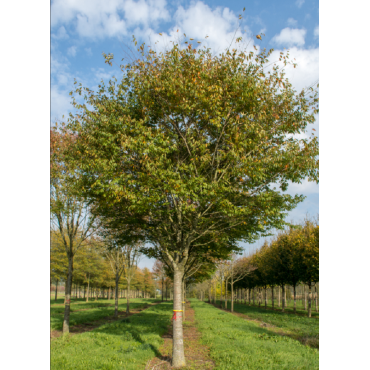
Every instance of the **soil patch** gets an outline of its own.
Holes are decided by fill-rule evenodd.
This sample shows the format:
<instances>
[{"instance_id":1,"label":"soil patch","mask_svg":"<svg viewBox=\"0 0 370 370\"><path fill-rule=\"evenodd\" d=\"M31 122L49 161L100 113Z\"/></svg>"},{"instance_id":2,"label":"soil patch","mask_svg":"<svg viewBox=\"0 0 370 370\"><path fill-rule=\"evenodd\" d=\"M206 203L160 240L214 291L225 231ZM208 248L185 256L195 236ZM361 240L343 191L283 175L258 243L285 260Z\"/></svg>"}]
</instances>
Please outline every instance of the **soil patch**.
<instances>
[{"instance_id":1,"label":"soil patch","mask_svg":"<svg viewBox=\"0 0 370 370\"><path fill-rule=\"evenodd\" d=\"M195 312L191 307L189 302L187 302L185 312L185 320L183 324L184 344L184 349L186 362L186 366L181 369L186 370L191 370L195 369L210 370L215 367L214 361L210 358L209 351L210 351L208 347L200 343L200 339L201 335L196 326L195 317ZM146 365L145 370L163 370L172 369L171 363L172 359L172 325L170 325L167 332L161 337L165 340L163 344L159 349L161 355L150 360Z\"/></svg>"},{"instance_id":2,"label":"soil patch","mask_svg":"<svg viewBox=\"0 0 370 370\"><path fill-rule=\"evenodd\" d=\"M118 315L117 319L112 316L108 316L98 320L82 324L78 324L70 327L70 335L74 335L79 334L90 331L104 324L109 323L137 314L146 309L153 306L158 304L162 302L154 302L156 303L148 304L141 308L135 309L130 310L130 312L127 316L126 311L118 311ZM63 334L61 330L53 330L50 334L50 338L53 339L59 337Z\"/></svg>"}]
</instances>

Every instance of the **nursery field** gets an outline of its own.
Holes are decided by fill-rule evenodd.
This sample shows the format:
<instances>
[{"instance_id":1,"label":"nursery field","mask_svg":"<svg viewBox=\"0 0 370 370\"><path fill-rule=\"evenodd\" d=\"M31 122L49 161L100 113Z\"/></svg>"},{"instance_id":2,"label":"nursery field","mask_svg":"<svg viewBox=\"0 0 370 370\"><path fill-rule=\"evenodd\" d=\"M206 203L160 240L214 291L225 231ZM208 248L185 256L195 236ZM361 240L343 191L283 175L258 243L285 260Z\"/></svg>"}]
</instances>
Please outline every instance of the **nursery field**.
<instances>
[{"instance_id":1,"label":"nursery field","mask_svg":"<svg viewBox=\"0 0 370 370\"><path fill-rule=\"evenodd\" d=\"M318 369L319 352L312 343L299 341L301 337L317 338L318 348L318 319L309 318L251 307L235 303L233 314L196 299L190 299L190 304L195 314L195 325L200 334L198 341L207 348L207 356L212 359L214 369L232 370L247 369ZM77 325L81 323L87 324L102 320L102 324L87 332L67 335L51 339L51 369L145 369L147 364L154 358L163 359L160 349L164 341L163 337L171 325L172 301L160 302L150 299L133 299L129 306L133 311L147 308L128 317L121 316L117 321L104 322L104 317L113 316L114 305L110 306L114 301L101 300L89 302L77 301L71 304L71 324ZM51 327L59 328L63 319L63 305L58 301L51 305ZM125 310L125 298L119 301L119 311ZM193 366L184 368L191 370Z\"/></svg>"}]
</instances>

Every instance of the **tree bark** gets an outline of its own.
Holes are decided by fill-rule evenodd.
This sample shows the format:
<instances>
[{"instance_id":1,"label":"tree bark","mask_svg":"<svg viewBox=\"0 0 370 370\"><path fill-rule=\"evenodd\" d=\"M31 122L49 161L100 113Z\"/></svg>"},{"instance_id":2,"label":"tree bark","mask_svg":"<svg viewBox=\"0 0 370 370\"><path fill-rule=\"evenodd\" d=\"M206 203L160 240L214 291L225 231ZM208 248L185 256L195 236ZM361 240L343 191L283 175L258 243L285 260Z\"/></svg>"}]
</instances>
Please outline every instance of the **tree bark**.
<instances>
[{"instance_id":1,"label":"tree bark","mask_svg":"<svg viewBox=\"0 0 370 370\"><path fill-rule=\"evenodd\" d=\"M72 287L73 265L73 255L69 254L68 255L68 270L66 283L65 296L65 308L64 312L63 329L63 334L69 333L70 310L71 292Z\"/></svg>"},{"instance_id":2,"label":"tree bark","mask_svg":"<svg viewBox=\"0 0 370 370\"><path fill-rule=\"evenodd\" d=\"M296 313L296 285L293 285L294 299L294 313Z\"/></svg>"},{"instance_id":3,"label":"tree bark","mask_svg":"<svg viewBox=\"0 0 370 370\"><path fill-rule=\"evenodd\" d=\"M282 312L284 312L285 308L285 285L282 285Z\"/></svg>"},{"instance_id":4,"label":"tree bark","mask_svg":"<svg viewBox=\"0 0 370 370\"><path fill-rule=\"evenodd\" d=\"M173 304L174 308L173 323L173 342L172 363L172 367L177 368L182 367L186 365L184 351L183 335L182 312L182 301L183 296L182 287L184 271L178 268L174 268L174 299Z\"/></svg>"},{"instance_id":5,"label":"tree bark","mask_svg":"<svg viewBox=\"0 0 370 370\"><path fill-rule=\"evenodd\" d=\"M130 281L131 283L130 279L128 280L127 281L127 295L126 299L127 301L126 314L129 314L129 304L130 288Z\"/></svg>"},{"instance_id":6,"label":"tree bark","mask_svg":"<svg viewBox=\"0 0 370 370\"><path fill-rule=\"evenodd\" d=\"M117 318L118 318L118 288L119 280L119 276L120 275L116 274L115 285L115 310L114 317Z\"/></svg>"},{"instance_id":7,"label":"tree bark","mask_svg":"<svg viewBox=\"0 0 370 370\"><path fill-rule=\"evenodd\" d=\"M89 286L90 274L89 272L88 278L87 291L86 298L86 302L90 301L89 300Z\"/></svg>"},{"instance_id":8,"label":"tree bark","mask_svg":"<svg viewBox=\"0 0 370 370\"><path fill-rule=\"evenodd\" d=\"M315 311L318 312L318 303L317 288L315 284L315 286Z\"/></svg>"},{"instance_id":9,"label":"tree bark","mask_svg":"<svg viewBox=\"0 0 370 370\"><path fill-rule=\"evenodd\" d=\"M308 316L310 319L311 315L311 290L312 284L313 283L309 282L308 287Z\"/></svg>"},{"instance_id":10,"label":"tree bark","mask_svg":"<svg viewBox=\"0 0 370 370\"><path fill-rule=\"evenodd\" d=\"M272 309L274 309L274 286L272 286L271 291L272 306Z\"/></svg>"},{"instance_id":11,"label":"tree bark","mask_svg":"<svg viewBox=\"0 0 370 370\"><path fill-rule=\"evenodd\" d=\"M280 293L280 285L278 288L278 306L280 307L281 306Z\"/></svg>"},{"instance_id":12,"label":"tree bark","mask_svg":"<svg viewBox=\"0 0 370 370\"><path fill-rule=\"evenodd\" d=\"M55 294L55 302L57 299L57 293L58 281L60 280L56 279L56 283Z\"/></svg>"},{"instance_id":13,"label":"tree bark","mask_svg":"<svg viewBox=\"0 0 370 370\"><path fill-rule=\"evenodd\" d=\"M213 303L216 304L217 298L217 291L216 293L217 287L217 281L215 281L214 284L214 290Z\"/></svg>"},{"instance_id":14,"label":"tree bark","mask_svg":"<svg viewBox=\"0 0 370 370\"><path fill-rule=\"evenodd\" d=\"M267 309L267 289L266 285L264 289L265 291L265 309Z\"/></svg>"},{"instance_id":15,"label":"tree bark","mask_svg":"<svg viewBox=\"0 0 370 370\"><path fill-rule=\"evenodd\" d=\"M233 281L231 284L231 312L233 312L234 306L234 294L233 285Z\"/></svg>"}]
</instances>

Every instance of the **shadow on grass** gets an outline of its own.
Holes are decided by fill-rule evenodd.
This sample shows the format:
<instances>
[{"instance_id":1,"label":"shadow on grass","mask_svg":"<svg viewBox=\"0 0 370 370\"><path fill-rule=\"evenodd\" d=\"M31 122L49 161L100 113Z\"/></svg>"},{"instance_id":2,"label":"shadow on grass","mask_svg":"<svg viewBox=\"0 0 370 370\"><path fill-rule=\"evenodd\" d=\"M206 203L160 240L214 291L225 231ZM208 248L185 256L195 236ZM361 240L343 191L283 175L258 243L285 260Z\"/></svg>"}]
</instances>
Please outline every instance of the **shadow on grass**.
<instances>
[{"instance_id":1,"label":"shadow on grass","mask_svg":"<svg viewBox=\"0 0 370 370\"><path fill-rule=\"evenodd\" d=\"M162 342L161 336L165 333L170 322L170 318L172 313L172 303L164 303L152 306L141 312L128 317L104 324L88 332L63 338L57 338L51 342L51 364L53 369L93 369L97 368L106 369L120 369L124 368L128 370L142 368L144 368L146 362L154 356L160 356L159 348Z\"/></svg>"},{"instance_id":2,"label":"shadow on grass","mask_svg":"<svg viewBox=\"0 0 370 370\"><path fill-rule=\"evenodd\" d=\"M93 323L100 320L113 317L114 313L114 305L101 301L99 302L90 302L82 304L77 304L71 305L70 322L70 327L81 324ZM62 328L64 316L64 307L51 307L50 310L51 315L50 320L52 330L61 330ZM156 302L157 301L143 300L138 302L130 302L130 310L134 310L142 308ZM126 311L126 302L120 302L118 309L120 311Z\"/></svg>"}]
</instances>

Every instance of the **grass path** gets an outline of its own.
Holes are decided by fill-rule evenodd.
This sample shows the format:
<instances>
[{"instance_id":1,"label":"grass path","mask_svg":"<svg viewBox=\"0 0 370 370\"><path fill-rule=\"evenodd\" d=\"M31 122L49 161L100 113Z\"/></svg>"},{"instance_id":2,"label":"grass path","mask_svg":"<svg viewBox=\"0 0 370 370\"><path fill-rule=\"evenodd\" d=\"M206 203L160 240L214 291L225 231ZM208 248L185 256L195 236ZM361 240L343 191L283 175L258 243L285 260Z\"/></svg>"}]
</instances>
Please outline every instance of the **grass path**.
<instances>
[{"instance_id":1,"label":"grass path","mask_svg":"<svg viewBox=\"0 0 370 370\"><path fill-rule=\"evenodd\" d=\"M189 302L187 302L185 311L186 315L183 323L184 347L186 362L186 367L183 367L182 370L194 370L198 369L207 370L213 370L215 365L209 354L210 350L206 345L202 344L200 339L201 335L196 326L195 313ZM159 349L160 356L155 357L148 362L144 370L167 370L171 369L172 353L172 325L170 325L165 335L163 335L164 342Z\"/></svg>"},{"instance_id":2,"label":"grass path","mask_svg":"<svg viewBox=\"0 0 370 370\"><path fill-rule=\"evenodd\" d=\"M300 341L303 345L308 345L313 348L319 348L319 320L301 316L299 315L293 315L276 311L265 310L264 308L259 308L254 306L250 306L242 304L234 303L234 312L233 314L248 320L252 320L262 327L268 327L269 330L281 335L286 335L296 340ZM222 310L226 312L231 312L228 310ZM219 301L217 308L219 308Z\"/></svg>"},{"instance_id":3,"label":"grass path","mask_svg":"<svg viewBox=\"0 0 370 370\"><path fill-rule=\"evenodd\" d=\"M152 358L160 355L159 348L163 342L162 336L167 330L172 314L172 302L165 302L150 307L135 315L113 322L102 325L88 332L73 336L69 335L58 338L51 341L51 369L56 370L90 370L94 369L117 370L133 370L144 369L147 362Z\"/></svg>"},{"instance_id":4,"label":"grass path","mask_svg":"<svg viewBox=\"0 0 370 370\"><path fill-rule=\"evenodd\" d=\"M315 349L303 345L297 341L287 336L278 335L273 331L266 327L261 327L259 323L245 320L245 319L219 309L207 303L192 299L191 304L195 312L195 316L198 327L202 335L201 342L210 348L210 356L216 363L215 369L224 370L240 370L244 369L253 370L289 370L293 369L302 370L314 370L319 368L319 351ZM294 316L289 315L289 320Z\"/></svg>"}]
</instances>

